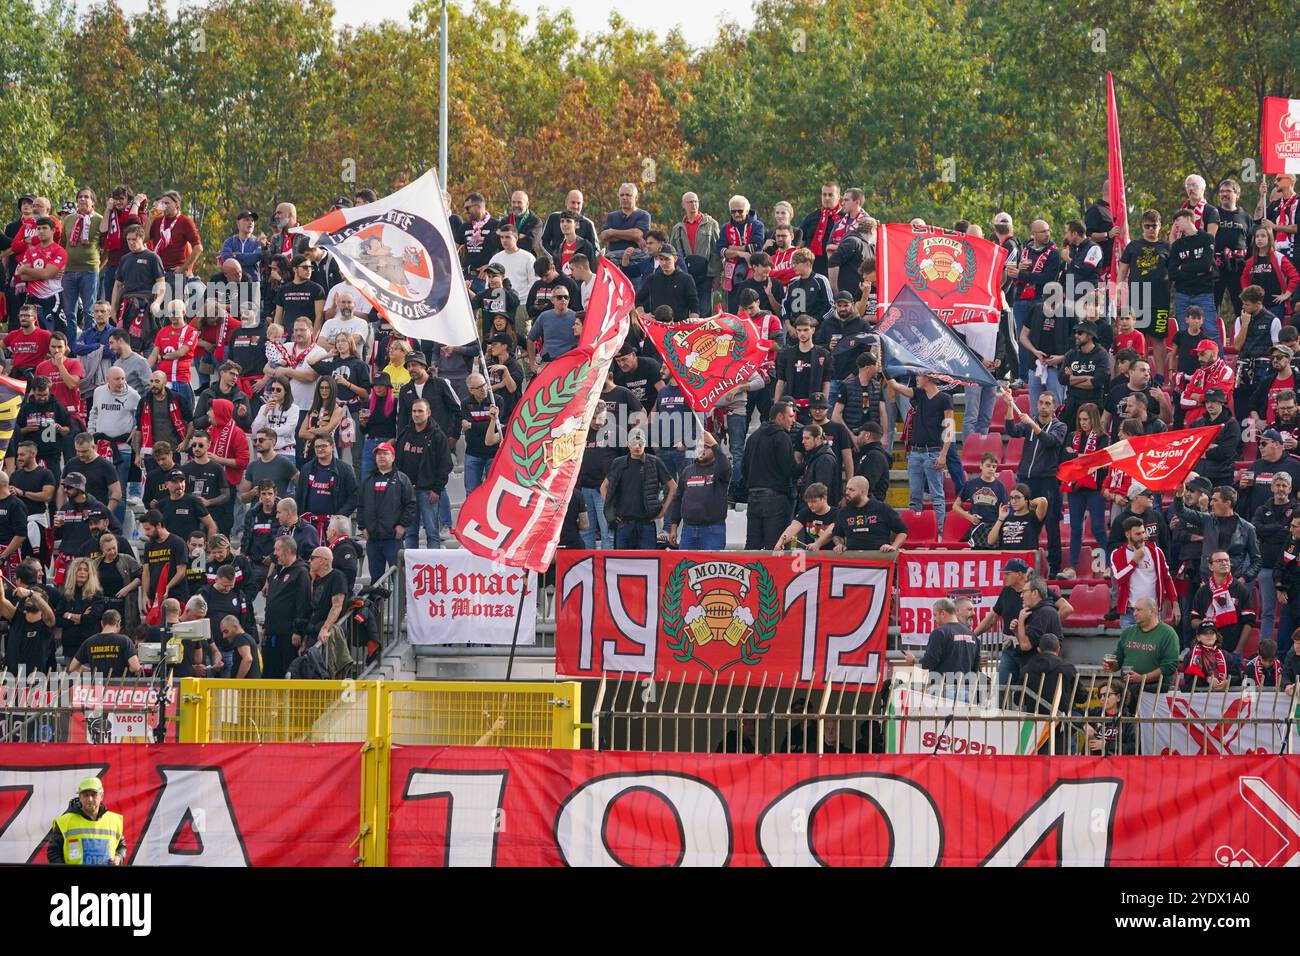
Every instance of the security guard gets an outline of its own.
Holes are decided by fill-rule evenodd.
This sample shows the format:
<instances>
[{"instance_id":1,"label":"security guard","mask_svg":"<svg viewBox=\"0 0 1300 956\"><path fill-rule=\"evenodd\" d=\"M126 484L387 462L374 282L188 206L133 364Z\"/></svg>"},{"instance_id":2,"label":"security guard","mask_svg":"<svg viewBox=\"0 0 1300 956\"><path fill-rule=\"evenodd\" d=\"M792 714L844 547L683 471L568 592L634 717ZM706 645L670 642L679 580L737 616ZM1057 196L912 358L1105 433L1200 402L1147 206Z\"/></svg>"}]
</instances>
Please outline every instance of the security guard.
<instances>
[{"instance_id":1,"label":"security guard","mask_svg":"<svg viewBox=\"0 0 1300 956\"><path fill-rule=\"evenodd\" d=\"M107 810L103 804L103 783L97 776L80 780L78 797L70 801L67 811L54 820L47 842L46 854L49 862L56 864L107 865L121 865L125 862L127 847L123 831L123 819L121 815Z\"/></svg>"}]
</instances>

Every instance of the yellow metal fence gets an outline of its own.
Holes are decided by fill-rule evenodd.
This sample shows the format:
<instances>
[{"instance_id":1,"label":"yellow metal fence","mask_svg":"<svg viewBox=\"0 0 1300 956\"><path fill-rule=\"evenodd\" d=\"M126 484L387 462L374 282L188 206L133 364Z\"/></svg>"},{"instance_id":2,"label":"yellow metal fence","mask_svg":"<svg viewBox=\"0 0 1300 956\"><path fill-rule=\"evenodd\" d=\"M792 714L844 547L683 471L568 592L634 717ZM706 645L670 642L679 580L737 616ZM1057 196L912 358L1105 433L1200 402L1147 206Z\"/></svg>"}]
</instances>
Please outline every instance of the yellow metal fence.
<instances>
[{"instance_id":1,"label":"yellow metal fence","mask_svg":"<svg viewBox=\"0 0 1300 956\"><path fill-rule=\"evenodd\" d=\"M434 682L233 680L182 678L179 699L180 741L187 743L358 743L362 760L357 863L363 866L386 866L391 746L484 746L579 749L580 685L576 682Z\"/></svg>"}]
</instances>

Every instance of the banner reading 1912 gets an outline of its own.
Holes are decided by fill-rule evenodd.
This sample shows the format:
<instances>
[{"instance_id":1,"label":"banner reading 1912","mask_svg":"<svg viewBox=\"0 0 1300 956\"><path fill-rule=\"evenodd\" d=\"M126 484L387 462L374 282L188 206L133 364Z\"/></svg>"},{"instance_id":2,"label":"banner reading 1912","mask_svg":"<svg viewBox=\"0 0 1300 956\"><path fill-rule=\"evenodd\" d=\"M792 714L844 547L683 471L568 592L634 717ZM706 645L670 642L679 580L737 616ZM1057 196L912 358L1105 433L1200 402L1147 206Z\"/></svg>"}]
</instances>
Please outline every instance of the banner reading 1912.
<instances>
[{"instance_id":1,"label":"banner reading 1912","mask_svg":"<svg viewBox=\"0 0 1300 956\"><path fill-rule=\"evenodd\" d=\"M893 565L889 560L830 556L717 555L711 552L593 552L561 550L558 555L557 674L568 677L593 677L609 671L649 675L660 679L709 680L770 686L832 682L878 686L883 677Z\"/></svg>"}]
</instances>

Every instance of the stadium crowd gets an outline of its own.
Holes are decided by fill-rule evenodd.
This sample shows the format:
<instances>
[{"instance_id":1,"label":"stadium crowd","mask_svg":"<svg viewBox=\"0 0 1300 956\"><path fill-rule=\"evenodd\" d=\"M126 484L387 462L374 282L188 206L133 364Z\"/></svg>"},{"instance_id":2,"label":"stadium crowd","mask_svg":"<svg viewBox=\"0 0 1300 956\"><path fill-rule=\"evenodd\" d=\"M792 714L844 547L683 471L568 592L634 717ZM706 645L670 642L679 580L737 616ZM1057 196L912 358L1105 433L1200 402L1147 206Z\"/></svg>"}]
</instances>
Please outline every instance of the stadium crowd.
<instances>
[{"instance_id":1,"label":"stadium crowd","mask_svg":"<svg viewBox=\"0 0 1300 956\"><path fill-rule=\"evenodd\" d=\"M8 669L90 668L117 675L138 668L131 641L170 621L207 617L212 640L186 649L178 674L278 677L338 629L362 576L377 582L405 546L440 548L453 519L450 476L461 473L466 495L484 481L529 377L575 346L600 255L624 271L636 287L636 316L606 381L561 539L563 547L726 549L728 514L744 505L745 549L881 551L933 546L1037 551L1035 566L1012 560L995 611L973 628L946 604L923 665L932 670L968 670L979 632L996 627L1008 641L999 672L1014 678L1062 640L1061 615L1119 629L1116 672L1295 686L1300 565L1296 292L1299 285L1295 177L1280 176L1253 215L1240 208L1240 185L1225 179L1211 203L1202 178L1191 175L1179 210L1142 212L1140 233L1115 257L1113 216L1103 198L1060 228L1036 219L1021 238L1009 214L994 216L988 238L1008 249L1001 327L960 329L999 385L964 389L964 405L929 374L896 381L884 371L876 328L876 227L859 189L823 184L818 207L801 216L783 201L766 221L738 194L718 221L686 192L676 221L655 223L630 182L619 188L617 208L591 218L577 189L554 211L539 213L521 190L498 212L475 192L450 219L482 342L457 346L400 335L301 233L295 205L237 215L231 235L202 237L177 192L150 197L120 185L103 200L89 187L56 211L48 197L24 195L0 238L5 374L27 385L0 395L0 436L9 438L0 481L0 615L9 625L2 652ZM636 317L682 323L719 309L750 317L774 349L761 372L726 395L706 421L693 412ZM1224 426L1179 493L1155 494L1114 469L1063 485L1060 464L1124 438L1204 423ZM981 225L959 220L954 231L983 238ZM201 268L208 248L218 249L215 271ZM376 199L364 189L335 208Z\"/></svg>"}]
</instances>

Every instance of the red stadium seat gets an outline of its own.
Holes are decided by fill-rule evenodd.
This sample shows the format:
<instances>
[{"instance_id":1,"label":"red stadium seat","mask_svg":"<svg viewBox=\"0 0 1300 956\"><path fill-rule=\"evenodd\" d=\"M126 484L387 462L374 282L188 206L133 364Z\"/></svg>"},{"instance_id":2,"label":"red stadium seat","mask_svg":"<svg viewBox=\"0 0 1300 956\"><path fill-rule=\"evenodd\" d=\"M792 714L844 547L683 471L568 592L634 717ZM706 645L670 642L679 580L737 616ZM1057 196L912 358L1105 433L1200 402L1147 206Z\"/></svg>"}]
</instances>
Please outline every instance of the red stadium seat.
<instances>
[{"instance_id":1,"label":"red stadium seat","mask_svg":"<svg viewBox=\"0 0 1300 956\"><path fill-rule=\"evenodd\" d=\"M899 514L908 531L908 536L903 546L909 549L932 548L938 544L938 530L936 514L932 511L914 512L910 510L900 510Z\"/></svg>"},{"instance_id":2,"label":"red stadium seat","mask_svg":"<svg viewBox=\"0 0 1300 956\"><path fill-rule=\"evenodd\" d=\"M1240 452L1239 463L1249 464L1258 459L1258 442L1243 442L1240 447Z\"/></svg>"},{"instance_id":3,"label":"red stadium seat","mask_svg":"<svg viewBox=\"0 0 1300 956\"><path fill-rule=\"evenodd\" d=\"M1018 465L1023 456L1025 441L1023 438L1009 438L1002 452L1001 463L1014 466Z\"/></svg>"},{"instance_id":4,"label":"red stadium seat","mask_svg":"<svg viewBox=\"0 0 1300 956\"><path fill-rule=\"evenodd\" d=\"M1111 608L1111 597L1109 588L1106 584L1076 586L1070 593L1067 598L1074 610L1065 623L1071 628L1092 628L1106 626L1105 615Z\"/></svg>"},{"instance_id":5,"label":"red stadium seat","mask_svg":"<svg viewBox=\"0 0 1300 956\"><path fill-rule=\"evenodd\" d=\"M966 468L978 469L982 454L991 453L1001 459L1002 445L1001 436L996 434L984 435L973 433L964 441L961 453L961 464Z\"/></svg>"},{"instance_id":6,"label":"red stadium seat","mask_svg":"<svg viewBox=\"0 0 1300 956\"><path fill-rule=\"evenodd\" d=\"M1006 400L1000 395L995 399L989 431L990 434L1002 434L1006 423Z\"/></svg>"},{"instance_id":7,"label":"red stadium seat","mask_svg":"<svg viewBox=\"0 0 1300 956\"><path fill-rule=\"evenodd\" d=\"M1014 471L1010 469L1001 469L998 474L998 480L1002 482L1009 494L1017 483Z\"/></svg>"},{"instance_id":8,"label":"red stadium seat","mask_svg":"<svg viewBox=\"0 0 1300 956\"><path fill-rule=\"evenodd\" d=\"M950 512L946 515L944 530L939 544L943 549L954 550L970 549L969 543L964 539L973 525L961 517Z\"/></svg>"},{"instance_id":9,"label":"red stadium seat","mask_svg":"<svg viewBox=\"0 0 1300 956\"><path fill-rule=\"evenodd\" d=\"M1018 408L1027 413L1033 414L1035 413L1030 407L1029 402L1028 391L1020 393L1016 393L1015 398L1015 403Z\"/></svg>"}]
</instances>

